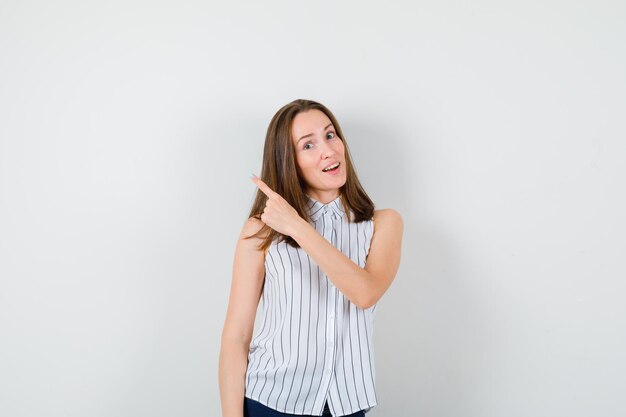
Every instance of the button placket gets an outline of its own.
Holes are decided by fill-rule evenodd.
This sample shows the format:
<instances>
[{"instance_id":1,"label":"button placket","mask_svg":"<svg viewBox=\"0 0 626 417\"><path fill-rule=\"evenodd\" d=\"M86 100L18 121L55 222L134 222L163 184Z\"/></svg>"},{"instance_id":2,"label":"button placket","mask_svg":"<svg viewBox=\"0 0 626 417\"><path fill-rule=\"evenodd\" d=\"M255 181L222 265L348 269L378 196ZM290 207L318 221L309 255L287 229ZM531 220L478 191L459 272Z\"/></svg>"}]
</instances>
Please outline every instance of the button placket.
<instances>
[{"instance_id":1,"label":"button placket","mask_svg":"<svg viewBox=\"0 0 626 417\"><path fill-rule=\"evenodd\" d=\"M329 288L330 295L329 299L329 303L327 307L328 321L326 330L327 334L327 365L325 371L326 375L331 375L334 369L335 349L335 321L334 312L336 293L336 288Z\"/></svg>"},{"instance_id":2,"label":"button placket","mask_svg":"<svg viewBox=\"0 0 626 417\"><path fill-rule=\"evenodd\" d=\"M323 234L326 239L327 240L332 243L331 238L332 240L333 221L331 213L328 207L324 207L323 212L324 231Z\"/></svg>"},{"instance_id":3,"label":"button placket","mask_svg":"<svg viewBox=\"0 0 626 417\"><path fill-rule=\"evenodd\" d=\"M326 330L327 334L327 366L324 372L329 378L334 369L335 332L335 318L336 288L328 279L329 289L328 287L329 297L327 308L328 321ZM333 245L332 239L334 218L334 214L329 207L324 207L324 237Z\"/></svg>"},{"instance_id":4,"label":"button placket","mask_svg":"<svg viewBox=\"0 0 626 417\"><path fill-rule=\"evenodd\" d=\"M325 226L324 233L324 237L335 247L337 247L337 243L333 241L334 225L336 221L336 214L328 207L324 207L324 222ZM335 290L337 288L329 281L331 289Z\"/></svg>"}]
</instances>

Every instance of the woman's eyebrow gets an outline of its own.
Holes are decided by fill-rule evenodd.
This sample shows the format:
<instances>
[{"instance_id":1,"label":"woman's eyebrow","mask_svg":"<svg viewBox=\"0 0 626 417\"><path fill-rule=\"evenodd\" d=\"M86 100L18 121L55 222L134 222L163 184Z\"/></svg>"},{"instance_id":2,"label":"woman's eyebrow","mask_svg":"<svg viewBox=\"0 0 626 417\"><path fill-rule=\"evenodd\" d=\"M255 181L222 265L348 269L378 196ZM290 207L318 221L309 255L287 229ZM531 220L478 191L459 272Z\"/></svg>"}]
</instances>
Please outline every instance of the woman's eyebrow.
<instances>
[{"instance_id":1,"label":"woman's eyebrow","mask_svg":"<svg viewBox=\"0 0 626 417\"><path fill-rule=\"evenodd\" d=\"M308 137L313 136L313 133L309 133L311 134L308 134L304 136L303 136L299 139L298 139L297 143L299 143L299 141L303 139ZM331 125L332 127L332 121L331 123L327 125L324 129L325 130L329 128Z\"/></svg>"}]
</instances>

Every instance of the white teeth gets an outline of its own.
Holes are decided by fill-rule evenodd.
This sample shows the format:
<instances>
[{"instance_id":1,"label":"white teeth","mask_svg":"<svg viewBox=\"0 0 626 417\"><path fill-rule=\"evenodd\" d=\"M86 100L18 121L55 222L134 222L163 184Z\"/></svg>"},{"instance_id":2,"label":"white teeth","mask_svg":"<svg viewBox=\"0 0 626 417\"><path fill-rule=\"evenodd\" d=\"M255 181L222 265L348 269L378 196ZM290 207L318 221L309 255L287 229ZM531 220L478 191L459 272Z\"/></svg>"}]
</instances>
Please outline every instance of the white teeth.
<instances>
[{"instance_id":1,"label":"white teeth","mask_svg":"<svg viewBox=\"0 0 626 417\"><path fill-rule=\"evenodd\" d=\"M325 172L338 166L339 166L339 163L336 163L332 165L322 170Z\"/></svg>"}]
</instances>

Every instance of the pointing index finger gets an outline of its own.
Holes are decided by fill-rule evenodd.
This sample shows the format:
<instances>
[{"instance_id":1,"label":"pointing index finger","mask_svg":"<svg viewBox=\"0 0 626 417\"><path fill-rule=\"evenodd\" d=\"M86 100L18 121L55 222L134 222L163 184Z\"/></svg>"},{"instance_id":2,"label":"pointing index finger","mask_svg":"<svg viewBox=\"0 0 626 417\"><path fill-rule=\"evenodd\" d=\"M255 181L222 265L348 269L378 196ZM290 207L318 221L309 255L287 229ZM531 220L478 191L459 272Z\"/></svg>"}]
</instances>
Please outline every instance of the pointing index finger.
<instances>
[{"instance_id":1,"label":"pointing index finger","mask_svg":"<svg viewBox=\"0 0 626 417\"><path fill-rule=\"evenodd\" d=\"M251 178L252 180L264 194L270 198L272 198L280 195L274 191L258 177L255 175Z\"/></svg>"}]
</instances>

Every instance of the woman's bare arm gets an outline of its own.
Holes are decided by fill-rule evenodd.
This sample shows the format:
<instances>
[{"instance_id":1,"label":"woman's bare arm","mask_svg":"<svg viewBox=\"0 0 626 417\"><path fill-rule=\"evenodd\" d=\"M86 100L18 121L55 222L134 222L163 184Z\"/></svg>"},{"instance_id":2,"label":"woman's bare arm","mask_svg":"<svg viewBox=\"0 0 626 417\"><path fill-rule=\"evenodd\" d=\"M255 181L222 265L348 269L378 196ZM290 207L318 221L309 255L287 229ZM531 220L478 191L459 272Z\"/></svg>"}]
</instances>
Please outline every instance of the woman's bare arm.
<instances>
[{"instance_id":1,"label":"woman's bare arm","mask_svg":"<svg viewBox=\"0 0 626 417\"><path fill-rule=\"evenodd\" d=\"M264 194L268 197L261 220L280 233L291 236L325 273L330 280L352 303L361 308L369 308L379 300L389 287L394 279L399 266L401 254L401 243L403 232L403 220L399 213L392 209L374 210L374 231L365 267L360 267L323 237L311 224L304 220L284 198L274 191L258 177L252 177L252 180Z\"/></svg>"},{"instance_id":2,"label":"woman's bare arm","mask_svg":"<svg viewBox=\"0 0 626 417\"><path fill-rule=\"evenodd\" d=\"M309 224L304 221L299 222L299 226L294 229L292 236L325 273L335 286L352 302L360 308L369 308L379 300L390 286L399 267L401 252L401 244L403 232L403 221L399 213L393 209L375 210L374 219L374 230L368 255L364 269L360 267L330 243Z\"/></svg>"},{"instance_id":3,"label":"woman's bare arm","mask_svg":"<svg viewBox=\"0 0 626 417\"><path fill-rule=\"evenodd\" d=\"M262 290L265 270L264 265L265 253L256 248L262 240L258 238L242 239L255 233L264 225L257 219L249 218L243 227L237 243L234 258L232 280L228 307L221 339L221 348L219 360L219 381L222 412L222 417L243 417L243 412L245 375L247 364L247 356L252 335L256 311Z\"/></svg>"}]
</instances>

